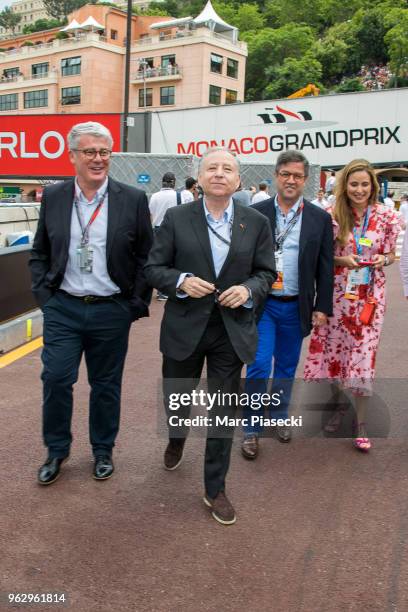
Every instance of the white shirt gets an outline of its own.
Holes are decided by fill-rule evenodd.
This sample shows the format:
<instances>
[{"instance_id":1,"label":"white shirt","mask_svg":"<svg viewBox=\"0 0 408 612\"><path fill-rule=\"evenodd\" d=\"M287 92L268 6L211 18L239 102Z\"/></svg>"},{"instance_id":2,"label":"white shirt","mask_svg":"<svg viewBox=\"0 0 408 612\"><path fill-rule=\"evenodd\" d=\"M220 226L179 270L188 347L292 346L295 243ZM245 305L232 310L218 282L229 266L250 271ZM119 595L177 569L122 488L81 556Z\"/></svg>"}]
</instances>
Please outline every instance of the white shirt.
<instances>
[{"instance_id":1,"label":"white shirt","mask_svg":"<svg viewBox=\"0 0 408 612\"><path fill-rule=\"evenodd\" d=\"M406 224L408 225L408 201L403 201L400 206L399 209L399 211Z\"/></svg>"},{"instance_id":2,"label":"white shirt","mask_svg":"<svg viewBox=\"0 0 408 612\"><path fill-rule=\"evenodd\" d=\"M108 212L108 178L98 190L92 201L88 201L75 179L75 193L85 227L96 208L102 195L106 194L98 215L89 229L89 245L93 247L93 260L92 273L81 273L78 262L77 248L81 242L82 233L75 205L72 206L70 237L68 259L63 281L60 288L72 295L79 296L91 295L104 296L120 293L120 289L112 280L108 274L106 256L106 247Z\"/></svg>"},{"instance_id":3,"label":"white shirt","mask_svg":"<svg viewBox=\"0 0 408 612\"><path fill-rule=\"evenodd\" d=\"M393 200L391 198L387 197L385 197L384 200L383 205L392 210L395 208L395 204Z\"/></svg>"},{"instance_id":4,"label":"white shirt","mask_svg":"<svg viewBox=\"0 0 408 612\"><path fill-rule=\"evenodd\" d=\"M155 227L160 226L163 220L165 214L168 208L172 207L177 205L177 194L175 190L171 188L163 188L158 192L152 194L149 205L150 215L151 213L152 226Z\"/></svg>"},{"instance_id":5,"label":"white shirt","mask_svg":"<svg viewBox=\"0 0 408 612\"><path fill-rule=\"evenodd\" d=\"M321 208L325 210L325 209L329 207L329 203L328 202L324 197L320 202L318 198L314 198L316 199L312 200L312 203Z\"/></svg>"},{"instance_id":6,"label":"white shirt","mask_svg":"<svg viewBox=\"0 0 408 612\"><path fill-rule=\"evenodd\" d=\"M185 203L192 202L194 201L194 197L191 191L185 189L180 192L181 198L181 203Z\"/></svg>"},{"instance_id":7,"label":"white shirt","mask_svg":"<svg viewBox=\"0 0 408 612\"><path fill-rule=\"evenodd\" d=\"M252 196L251 205L252 205L270 198L270 195L265 191L257 191L259 192L255 193L253 197Z\"/></svg>"},{"instance_id":8,"label":"white shirt","mask_svg":"<svg viewBox=\"0 0 408 612\"><path fill-rule=\"evenodd\" d=\"M400 260L400 271L403 285L404 295L406 298L408 295L408 232L405 232L402 249Z\"/></svg>"},{"instance_id":9,"label":"white shirt","mask_svg":"<svg viewBox=\"0 0 408 612\"><path fill-rule=\"evenodd\" d=\"M336 178L335 176L331 176L326 180L325 189L326 193L329 193L333 191L336 182Z\"/></svg>"}]
</instances>

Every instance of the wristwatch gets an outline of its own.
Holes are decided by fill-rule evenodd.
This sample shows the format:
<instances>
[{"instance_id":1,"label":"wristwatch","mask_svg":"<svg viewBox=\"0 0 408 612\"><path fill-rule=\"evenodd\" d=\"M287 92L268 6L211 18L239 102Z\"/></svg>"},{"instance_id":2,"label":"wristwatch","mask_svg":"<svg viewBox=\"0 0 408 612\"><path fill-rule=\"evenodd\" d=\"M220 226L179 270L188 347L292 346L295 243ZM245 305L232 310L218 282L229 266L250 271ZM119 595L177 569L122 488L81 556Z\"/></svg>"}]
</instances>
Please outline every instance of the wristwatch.
<instances>
[{"instance_id":1,"label":"wristwatch","mask_svg":"<svg viewBox=\"0 0 408 612\"><path fill-rule=\"evenodd\" d=\"M384 254L384 266L386 266L390 265L390 261L388 255L386 254Z\"/></svg>"}]
</instances>

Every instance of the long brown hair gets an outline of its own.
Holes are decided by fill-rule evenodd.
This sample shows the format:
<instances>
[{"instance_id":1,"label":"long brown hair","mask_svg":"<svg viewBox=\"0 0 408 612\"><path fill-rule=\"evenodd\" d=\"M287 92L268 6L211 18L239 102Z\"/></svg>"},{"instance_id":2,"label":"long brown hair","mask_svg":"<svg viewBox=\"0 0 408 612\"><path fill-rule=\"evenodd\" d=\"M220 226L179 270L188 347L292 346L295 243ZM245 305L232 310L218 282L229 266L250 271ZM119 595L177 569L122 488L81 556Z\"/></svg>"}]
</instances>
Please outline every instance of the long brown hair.
<instances>
[{"instance_id":1,"label":"long brown hair","mask_svg":"<svg viewBox=\"0 0 408 612\"><path fill-rule=\"evenodd\" d=\"M343 169L336 184L335 191L336 199L334 209L334 217L339 226L339 230L337 238L338 242L344 247L347 243L349 235L354 226L354 217L350 201L347 195L347 183L351 174L360 171L365 171L369 175L371 182L371 193L368 202L369 206L377 202L379 190L379 185L373 168L367 160L361 159L356 159L348 163Z\"/></svg>"}]
</instances>

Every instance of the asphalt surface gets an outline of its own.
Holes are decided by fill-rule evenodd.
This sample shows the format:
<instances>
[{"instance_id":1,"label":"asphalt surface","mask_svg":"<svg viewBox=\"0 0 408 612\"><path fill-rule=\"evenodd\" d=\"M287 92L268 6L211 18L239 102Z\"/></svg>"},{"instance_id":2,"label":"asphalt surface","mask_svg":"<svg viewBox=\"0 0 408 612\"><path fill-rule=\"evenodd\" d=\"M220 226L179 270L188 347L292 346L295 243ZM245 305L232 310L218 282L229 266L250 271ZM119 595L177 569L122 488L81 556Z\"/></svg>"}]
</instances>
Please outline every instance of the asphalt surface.
<instances>
[{"instance_id":1,"label":"asphalt surface","mask_svg":"<svg viewBox=\"0 0 408 612\"><path fill-rule=\"evenodd\" d=\"M41 395L39 350L1 370L1 424L0 515L1 527L0 572L1 610L14 609L7 605L7 593L65 593L67 604L20 606L20 609L47 610L67 609L77 612L256 612L405 612L408 608L408 514L407 373L408 303L402 296L397 264L389 269L389 305L378 358L377 374L389 396L385 398L390 418L390 437L374 439L372 451L366 456L353 449L350 439L325 439L320 433L312 437L296 436L289 445L280 444L276 439L264 439L257 462L246 462L239 453L240 431L236 435L228 481L228 494L237 510L237 524L225 528L213 520L202 502L203 440L195 436L187 441L184 463L174 472L166 472L161 465L165 440L158 432L158 390L161 360L158 350L158 333L163 304L154 302L151 317L134 324L124 379L121 429L114 455L116 470L110 481L96 482L91 478L92 460L87 437L87 384L84 368L75 390L74 441L70 458L60 479L48 488L36 485L36 471L45 456L40 433Z\"/></svg>"}]
</instances>

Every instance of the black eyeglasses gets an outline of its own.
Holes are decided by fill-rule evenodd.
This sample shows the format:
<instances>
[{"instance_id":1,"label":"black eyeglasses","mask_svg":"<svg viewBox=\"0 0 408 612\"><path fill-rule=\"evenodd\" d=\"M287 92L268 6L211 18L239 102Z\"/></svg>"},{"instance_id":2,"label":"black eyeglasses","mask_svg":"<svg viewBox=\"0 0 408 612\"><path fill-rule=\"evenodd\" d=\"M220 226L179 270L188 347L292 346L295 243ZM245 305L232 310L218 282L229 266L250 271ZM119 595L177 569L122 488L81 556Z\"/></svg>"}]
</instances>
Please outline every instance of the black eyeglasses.
<instances>
[{"instance_id":1,"label":"black eyeglasses","mask_svg":"<svg viewBox=\"0 0 408 612\"><path fill-rule=\"evenodd\" d=\"M293 177L293 180L297 182L302 181L305 177L305 175L294 173L290 173L286 171L281 171L277 173L283 180L287 180L291 177Z\"/></svg>"},{"instance_id":2,"label":"black eyeglasses","mask_svg":"<svg viewBox=\"0 0 408 612\"><path fill-rule=\"evenodd\" d=\"M108 149L102 149L98 150L90 148L85 148L87 149L73 149L74 151L81 152L84 156L86 159L91 160L95 159L97 157L98 153L102 160L106 160L110 158L112 151Z\"/></svg>"}]
</instances>

